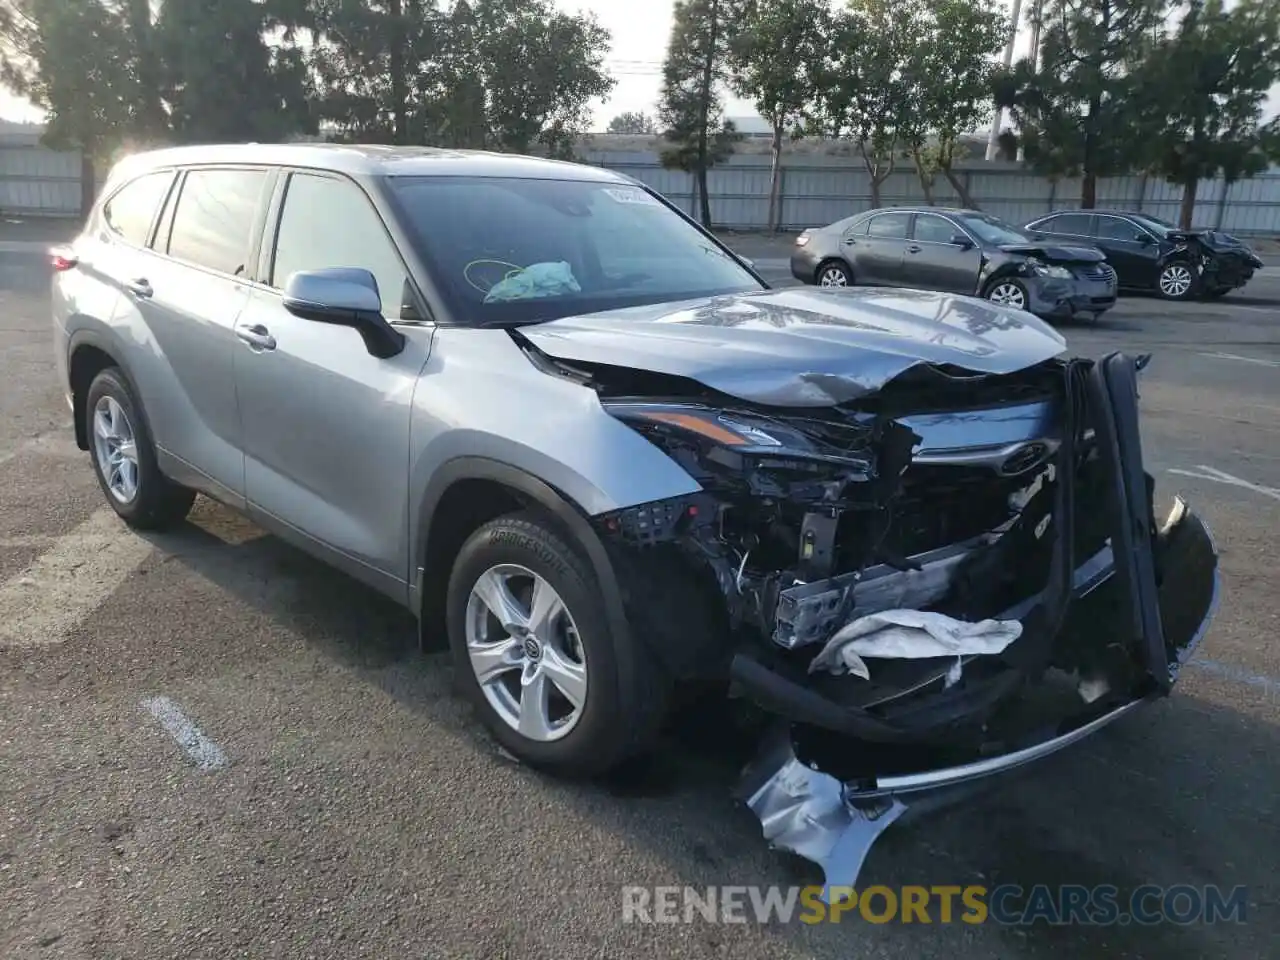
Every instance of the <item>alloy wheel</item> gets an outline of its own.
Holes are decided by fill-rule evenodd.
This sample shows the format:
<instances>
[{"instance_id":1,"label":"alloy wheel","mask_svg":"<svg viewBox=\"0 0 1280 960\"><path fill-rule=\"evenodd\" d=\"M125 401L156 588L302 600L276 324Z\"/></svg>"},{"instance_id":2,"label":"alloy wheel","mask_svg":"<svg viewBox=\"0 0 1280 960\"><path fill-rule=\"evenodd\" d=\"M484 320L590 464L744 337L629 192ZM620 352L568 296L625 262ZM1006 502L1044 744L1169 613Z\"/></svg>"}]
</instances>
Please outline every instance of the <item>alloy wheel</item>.
<instances>
[{"instance_id":1,"label":"alloy wheel","mask_svg":"<svg viewBox=\"0 0 1280 960\"><path fill-rule=\"evenodd\" d=\"M562 739L579 723L586 701L588 679L585 654L573 617L559 594L545 579L517 563L493 566L478 578L468 597L465 619L466 648L472 668L487 703L505 723L531 741L546 742Z\"/></svg>"},{"instance_id":2,"label":"alloy wheel","mask_svg":"<svg viewBox=\"0 0 1280 960\"><path fill-rule=\"evenodd\" d=\"M1018 308L1025 308L1026 298L1021 288L1016 284L1009 282L1002 282L995 285L989 293L988 299L993 302Z\"/></svg>"},{"instance_id":3,"label":"alloy wheel","mask_svg":"<svg viewBox=\"0 0 1280 960\"><path fill-rule=\"evenodd\" d=\"M94 407L92 426L97 466L111 495L122 504L131 503L137 495L139 484L139 469L134 428L120 403L111 395L103 395Z\"/></svg>"},{"instance_id":4,"label":"alloy wheel","mask_svg":"<svg viewBox=\"0 0 1280 960\"><path fill-rule=\"evenodd\" d=\"M838 267L834 266L829 266L822 271L819 280L819 285L825 287L844 287L848 286L848 280L845 271Z\"/></svg>"},{"instance_id":5,"label":"alloy wheel","mask_svg":"<svg viewBox=\"0 0 1280 960\"><path fill-rule=\"evenodd\" d=\"M1159 279L1160 292L1169 298L1180 298L1186 296L1192 286L1193 278L1190 269L1182 264L1173 264L1166 267L1161 273Z\"/></svg>"}]
</instances>

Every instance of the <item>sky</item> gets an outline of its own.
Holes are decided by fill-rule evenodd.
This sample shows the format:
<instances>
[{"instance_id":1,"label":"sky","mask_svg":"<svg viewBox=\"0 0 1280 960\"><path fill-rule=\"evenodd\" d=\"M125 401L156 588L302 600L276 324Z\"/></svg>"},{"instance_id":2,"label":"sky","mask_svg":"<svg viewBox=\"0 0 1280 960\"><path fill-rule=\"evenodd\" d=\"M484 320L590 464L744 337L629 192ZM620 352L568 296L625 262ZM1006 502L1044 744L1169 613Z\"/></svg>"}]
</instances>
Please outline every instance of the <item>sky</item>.
<instances>
[{"instance_id":1,"label":"sky","mask_svg":"<svg viewBox=\"0 0 1280 960\"><path fill-rule=\"evenodd\" d=\"M607 102L593 104L593 129L603 130L611 117L625 111L654 112L661 81L660 71L670 30L673 0L555 0L558 6L568 11L591 11L612 35L612 48L605 64L618 81ZM28 104L2 91L0 95L0 116L12 121L40 121L42 115ZM726 105L726 114L732 117L753 115L754 111L748 102L732 99ZM1280 84L1272 92L1266 113L1280 113ZM1015 48L1015 58L1027 54L1029 45L1025 27Z\"/></svg>"}]
</instances>

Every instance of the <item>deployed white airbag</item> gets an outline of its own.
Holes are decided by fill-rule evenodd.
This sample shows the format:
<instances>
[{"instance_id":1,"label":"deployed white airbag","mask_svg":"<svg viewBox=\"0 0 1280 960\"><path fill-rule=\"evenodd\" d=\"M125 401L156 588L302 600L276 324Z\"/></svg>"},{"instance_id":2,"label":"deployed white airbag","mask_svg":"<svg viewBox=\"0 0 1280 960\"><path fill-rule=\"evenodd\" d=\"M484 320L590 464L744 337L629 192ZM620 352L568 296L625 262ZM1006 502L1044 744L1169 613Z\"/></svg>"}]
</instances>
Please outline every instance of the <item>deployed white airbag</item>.
<instances>
[{"instance_id":1,"label":"deployed white airbag","mask_svg":"<svg viewBox=\"0 0 1280 960\"><path fill-rule=\"evenodd\" d=\"M975 623L958 620L942 614L917 610L900 609L877 612L856 618L836 632L809 665L809 674L824 670L837 675L850 674L870 680L870 673L864 659L919 659L953 656L999 654L1022 634L1022 624L1016 620L986 620Z\"/></svg>"}]
</instances>

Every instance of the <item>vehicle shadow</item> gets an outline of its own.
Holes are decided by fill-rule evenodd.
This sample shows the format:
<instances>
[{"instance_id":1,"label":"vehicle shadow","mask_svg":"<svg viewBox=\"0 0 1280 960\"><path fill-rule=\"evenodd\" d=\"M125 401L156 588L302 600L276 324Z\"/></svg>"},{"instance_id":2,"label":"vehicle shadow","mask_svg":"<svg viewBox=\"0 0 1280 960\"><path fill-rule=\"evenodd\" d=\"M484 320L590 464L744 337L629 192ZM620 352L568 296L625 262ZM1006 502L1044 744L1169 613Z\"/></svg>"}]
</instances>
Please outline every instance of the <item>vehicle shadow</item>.
<instances>
[{"instance_id":1,"label":"vehicle shadow","mask_svg":"<svg viewBox=\"0 0 1280 960\"><path fill-rule=\"evenodd\" d=\"M779 954L837 958L903 951L904 942L967 956L1116 955L1177 960L1213 956L1266 957L1278 929L1274 915L1259 915L1258 904L1276 902L1275 855L1280 849L1280 826L1273 815L1280 730L1231 706L1179 692L1075 748L1000 783L966 804L887 832L868 857L859 885L981 885L1115 885L1122 896L1142 884L1249 886L1248 924L1075 926L942 923L872 924L851 912L838 924L768 924L763 935L777 939ZM304 634L313 650L386 692L439 736L469 744L477 764L509 765L524 790L546 792L540 801L561 816L586 819L661 863L660 875L618 877L620 884L691 886L821 884L821 873L808 862L767 849L755 818L728 795L750 750L735 710L719 702L705 701L671 727L657 756L598 784L567 783L511 765L452 695L448 655L418 653L413 618L395 604L269 535L231 541L206 529L217 509L205 510L181 530L151 538L160 551L282 626ZM694 935L724 950L736 930L696 921ZM266 586L283 580L297 585L283 594Z\"/></svg>"}]
</instances>

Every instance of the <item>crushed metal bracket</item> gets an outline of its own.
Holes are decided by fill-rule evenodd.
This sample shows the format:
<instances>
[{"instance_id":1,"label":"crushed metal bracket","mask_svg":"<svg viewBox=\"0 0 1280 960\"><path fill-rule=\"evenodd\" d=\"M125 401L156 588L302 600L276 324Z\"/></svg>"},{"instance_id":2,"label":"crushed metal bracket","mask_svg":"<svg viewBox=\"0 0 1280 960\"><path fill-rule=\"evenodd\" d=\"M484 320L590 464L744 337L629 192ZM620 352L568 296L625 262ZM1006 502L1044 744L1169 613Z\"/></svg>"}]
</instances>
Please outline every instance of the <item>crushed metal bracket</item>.
<instances>
[{"instance_id":1,"label":"crushed metal bracket","mask_svg":"<svg viewBox=\"0 0 1280 960\"><path fill-rule=\"evenodd\" d=\"M772 848L791 851L818 865L824 872L823 902L831 904L833 893L852 891L869 850L877 838L908 809L897 797L884 797L867 806L853 806L847 801L845 787L839 780L800 762L795 755L787 726L778 727L766 738L756 759L747 767L735 795L760 819L765 839Z\"/></svg>"}]
</instances>

